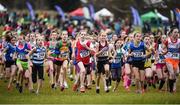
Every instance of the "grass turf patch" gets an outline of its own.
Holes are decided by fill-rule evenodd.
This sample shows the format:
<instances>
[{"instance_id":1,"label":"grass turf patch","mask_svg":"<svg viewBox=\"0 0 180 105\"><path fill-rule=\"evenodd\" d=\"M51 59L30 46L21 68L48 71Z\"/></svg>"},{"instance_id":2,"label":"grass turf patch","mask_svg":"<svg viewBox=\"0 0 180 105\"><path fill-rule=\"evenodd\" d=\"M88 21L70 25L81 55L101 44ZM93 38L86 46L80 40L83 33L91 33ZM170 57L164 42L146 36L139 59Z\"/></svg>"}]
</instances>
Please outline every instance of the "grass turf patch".
<instances>
[{"instance_id":1,"label":"grass turf patch","mask_svg":"<svg viewBox=\"0 0 180 105\"><path fill-rule=\"evenodd\" d=\"M96 94L95 89L95 85L93 85L92 89L88 90L84 93L77 92L73 92L71 88L73 83L72 81L68 81L69 87L69 89L65 89L62 93L58 87L56 90L51 90L49 82L49 77L48 79L46 75L45 81L44 81L42 90L41 90L39 95L34 94L29 92L28 90L29 89L24 87L24 91L21 95L15 88L15 85L13 85L13 90L8 91L6 88L8 83L4 83L3 80L0 80L0 103L7 104L13 104L11 103L18 104L73 104L101 104L141 104L176 104L180 103L180 93L179 89L180 85L180 82L178 82L177 93L173 94L166 92L158 92L157 89L152 88L154 87L149 87L147 92L143 94L136 94L135 91L135 87L131 87L131 92L127 92L123 87L121 83L118 89L118 91L114 92L110 91L110 93L106 93L104 92L102 84L101 85L100 94Z\"/></svg>"}]
</instances>

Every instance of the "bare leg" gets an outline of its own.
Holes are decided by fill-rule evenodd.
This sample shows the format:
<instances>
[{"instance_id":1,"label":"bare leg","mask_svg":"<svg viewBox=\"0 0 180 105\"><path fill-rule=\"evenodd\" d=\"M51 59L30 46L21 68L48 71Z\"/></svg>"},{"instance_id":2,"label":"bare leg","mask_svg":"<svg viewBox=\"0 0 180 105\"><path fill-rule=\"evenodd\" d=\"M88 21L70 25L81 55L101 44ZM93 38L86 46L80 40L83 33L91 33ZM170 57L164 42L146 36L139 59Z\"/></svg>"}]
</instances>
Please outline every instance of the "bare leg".
<instances>
[{"instance_id":1,"label":"bare leg","mask_svg":"<svg viewBox=\"0 0 180 105\"><path fill-rule=\"evenodd\" d=\"M136 84L137 92L141 91L140 90L140 74L138 68L134 67L133 66L133 71L135 76Z\"/></svg>"},{"instance_id":2,"label":"bare leg","mask_svg":"<svg viewBox=\"0 0 180 105\"><path fill-rule=\"evenodd\" d=\"M80 87L82 90L83 93L85 90L85 86L84 88L85 84L84 86L85 77L85 73L86 75L84 64L81 62L79 62L78 65L80 69Z\"/></svg>"},{"instance_id":3,"label":"bare leg","mask_svg":"<svg viewBox=\"0 0 180 105\"><path fill-rule=\"evenodd\" d=\"M8 86L8 89L11 87L12 83L13 80L16 72L16 67L17 66L13 65L11 67L11 74Z\"/></svg>"}]
</instances>

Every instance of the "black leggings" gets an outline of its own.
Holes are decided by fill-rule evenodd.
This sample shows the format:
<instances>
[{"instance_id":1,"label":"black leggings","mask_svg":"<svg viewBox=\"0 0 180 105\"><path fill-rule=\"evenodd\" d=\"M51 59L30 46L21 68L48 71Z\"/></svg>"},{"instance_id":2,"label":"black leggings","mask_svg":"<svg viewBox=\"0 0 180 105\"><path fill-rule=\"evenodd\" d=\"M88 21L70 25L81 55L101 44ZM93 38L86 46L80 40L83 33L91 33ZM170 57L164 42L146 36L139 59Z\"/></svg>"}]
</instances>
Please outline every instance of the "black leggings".
<instances>
[{"instance_id":1,"label":"black leggings","mask_svg":"<svg viewBox=\"0 0 180 105\"><path fill-rule=\"evenodd\" d=\"M107 60L105 61L98 61L97 64L97 69L98 69L97 73L102 74L100 73L105 74L105 70L104 65L109 64L109 61Z\"/></svg>"},{"instance_id":2,"label":"black leggings","mask_svg":"<svg viewBox=\"0 0 180 105\"><path fill-rule=\"evenodd\" d=\"M5 61L5 66L6 68L10 68L12 65L16 65L16 61Z\"/></svg>"},{"instance_id":3,"label":"black leggings","mask_svg":"<svg viewBox=\"0 0 180 105\"><path fill-rule=\"evenodd\" d=\"M32 79L33 83L36 83L37 81L37 73L38 75L38 79L43 79L44 72L43 65L39 65L33 64L32 71Z\"/></svg>"},{"instance_id":4,"label":"black leggings","mask_svg":"<svg viewBox=\"0 0 180 105\"><path fill-rule=\"evenodd\" d=\"M111 69L112 71L112 80L115 81L120 82L121 78L121 68L117 68L115 69Z\"/></svg>"}]
</instances>

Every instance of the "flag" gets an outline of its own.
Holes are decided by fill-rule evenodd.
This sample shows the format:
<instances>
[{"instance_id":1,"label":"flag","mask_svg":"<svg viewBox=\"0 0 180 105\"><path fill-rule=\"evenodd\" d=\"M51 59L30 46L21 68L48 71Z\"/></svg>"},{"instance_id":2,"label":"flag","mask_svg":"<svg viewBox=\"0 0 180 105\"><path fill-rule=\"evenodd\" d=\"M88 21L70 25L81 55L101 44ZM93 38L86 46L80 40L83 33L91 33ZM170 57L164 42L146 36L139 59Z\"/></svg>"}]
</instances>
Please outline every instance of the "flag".
<instances>
[{"instance_id":1,"label":"flag","mask_svg":"<svg viewBox=\"0 0 180 105\"><path fill-rule=\"evenodd\" d=\"M61 7L57 5L54 6L59 14L62 18L63 22L65 20L65 16L63 11Z\"/></svg>"},{"instance_id":2,"label":"flag","mask_svg":"<svg viewBox=\"0 0 180 105\"><path fill-rule=\"evenodd\" d=\"M176 21L178 22L178 27L180 31L180 11L177 7L175 10L174 8L174 12L176 17Z\"/></svg>"},{"instance_id":3,"label":"flag","mask_svg":"<svg viewBox=\"0 0 180 105\"><path fill-rule=\"evenodd\" d=\"M94 14L95 14L94 10L94 6L91 4L89 4L89 8L90 14L92 19L94 19Z\"/></svg>"},{"instance_id":4,"label":"flag","mask_svg":"<svg viewBox=\"0 0 180 105\"><path fill-rule=\"evenodd\" d=\"M133 17L133 25L137 25L140 26L141 24L141 20L138 12L135 8L131 6L131 8L130 6Z\"/></svg>"},{"instance_id":5,"label":"flag","mask_svg":"<svg viewBox=\"0 0 180 105\"><path fill-rule=\"evenodd\" d=\"M172 10L170 10L171 21L174 21L174 14Z\"/></svg>"},{"instance_id":6,"label":"flag","mask_svg":"<svg viewBox=\"0 0 180 105\"><path fill-rule=\"evenodd\" d=\"M29 10L31 17L32 21L33 20L35 19L35 14L31 4L28 2L26 2L26 4Z\"/></svg>"}]
</instances>

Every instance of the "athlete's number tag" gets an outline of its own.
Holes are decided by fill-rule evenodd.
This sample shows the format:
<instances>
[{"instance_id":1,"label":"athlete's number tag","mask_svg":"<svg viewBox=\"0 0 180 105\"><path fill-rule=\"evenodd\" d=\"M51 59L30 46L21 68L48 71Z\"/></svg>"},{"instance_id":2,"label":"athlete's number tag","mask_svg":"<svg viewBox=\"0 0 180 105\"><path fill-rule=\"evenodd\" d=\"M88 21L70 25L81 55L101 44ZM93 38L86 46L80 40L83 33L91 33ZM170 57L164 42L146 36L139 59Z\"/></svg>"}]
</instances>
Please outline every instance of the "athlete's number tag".
<instances>
[{"instance_id":1,"label":"athlete's number tag","mask_svg":"<svg viewBox=\"0 0 180 105\"><path fill-rule=\"evenodd\" d=\"M90 55L89 51L85 50L82 50L80 53L81 58L84 58Z\"/></svg>"},{"instance_id":2,"label":"athlete's number tag","mask_svg":"<svg viewBox=\"0 0 180 105\"><path fill-rule=\"evenodd\" d=\"M115 60L114 58L114 63L120 63L121 61L121 59L120 58L116 58Z\"/></svg>"},{"instance_id":3,"label":"athlete's number tag","mask_svg":"<svg viewBox=\"0 0 180 105\"><path fill-rule=\"evenodd\" d=\"M180 55L179 57L179 53L173 53L172 52L171 57L175 59L179 59Z\"/></svg>"},{"instance_id":4,"label":"athlete's number tag","mask_svg":"<svg viewBox=\"0 0 180 105\"><path fill-rule=\"evenodd\" d=\"M25 54L18 54L18 58L22 60L23 59L25 59Z\"/></svg>"},{"instance_id":5,"label":"athlete's number tag","mask_svg":"<svg viewBox=\"0 0 180 105\"><path fill-rule=\"evenodd\" d=\"M61 54L62 59L63 58L67 58L68 56L68 52L64 52L62 53Z\"/></svg>"},{"instance_id":6,"label":"athlete's number tag","mask_svg":"<svg viewBox=\"0 0 180 105\"><path fill-rule=\"evenodd\" d=\"M107 56L108 56L108 51L105 51L101 53L100 56L104 56L102 57Z\"/></svg>"},{"instance_id":7,"label":"athlete's number tag","mask_svg":"<svg viewBox=\"0 0 180 105\"><path fill-rule=\"evenodd\" d=\"M134 52L134 57L143 57L144 53L143 55L143 52Z\"/></svg>"},{"instance_id":8,"label":"athlete's number tag","mask_svg":"<svg viewBox=\"0 0 180 105\"><path fill-rule=\"evenodd\" d=\"M38 59L44 59L45 57L45 53L44 52L40 52L42 53L38 54Z\"/></svg>"}]
</instances>

